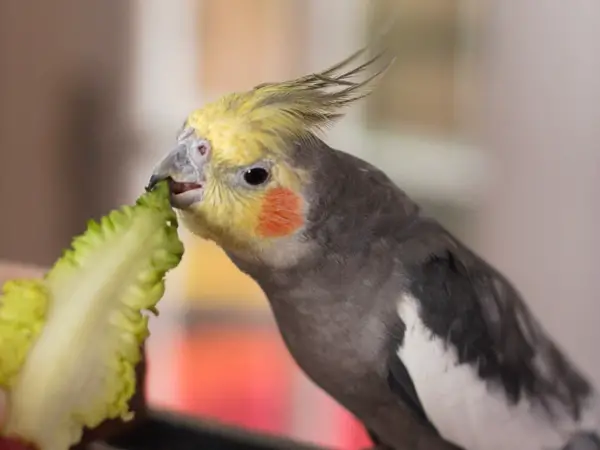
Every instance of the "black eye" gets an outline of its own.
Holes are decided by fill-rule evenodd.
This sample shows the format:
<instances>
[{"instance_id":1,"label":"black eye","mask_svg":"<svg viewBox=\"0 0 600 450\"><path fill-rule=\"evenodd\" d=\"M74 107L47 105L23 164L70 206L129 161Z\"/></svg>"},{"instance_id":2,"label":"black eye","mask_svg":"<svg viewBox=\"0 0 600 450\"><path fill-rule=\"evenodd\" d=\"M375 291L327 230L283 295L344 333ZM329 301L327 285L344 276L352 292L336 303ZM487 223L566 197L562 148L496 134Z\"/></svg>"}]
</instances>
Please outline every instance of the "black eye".
<instances>
[{"instance_id":1,"label":"black eye","mask_svg":"<svg viewBox=\"0 0 600 450\"><path fill-rule=\"evenodd\" d=\"M255 186L265 183L269 177L269 173L266 169L262 168L251 168L244 172L243 177L246 183L250 185Z\"/></svg>"}]
</instances>

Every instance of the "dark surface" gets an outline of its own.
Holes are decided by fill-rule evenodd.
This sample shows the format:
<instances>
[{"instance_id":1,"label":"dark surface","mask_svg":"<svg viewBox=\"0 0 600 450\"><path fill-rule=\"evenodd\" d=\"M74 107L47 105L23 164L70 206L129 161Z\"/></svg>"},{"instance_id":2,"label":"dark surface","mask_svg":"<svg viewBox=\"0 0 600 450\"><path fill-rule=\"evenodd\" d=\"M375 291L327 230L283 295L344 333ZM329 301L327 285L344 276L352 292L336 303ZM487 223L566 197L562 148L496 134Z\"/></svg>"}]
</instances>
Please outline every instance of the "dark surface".
<instances>
[{"instance_id":1,"label":"dark surface","mask_svg":"<svg viewBox=\"0 0 600 450\"><path fill-rule=\"evenodd\" d=\"M106 450L195 450L199 449L222 450L320 450L316 448L282 439L258 435L233 428L201 422L181 416L162 413L152 413L144 421L109 441ZM94 446L90 446L90 450L94 450Z\"/></svg>"}]
</instances>

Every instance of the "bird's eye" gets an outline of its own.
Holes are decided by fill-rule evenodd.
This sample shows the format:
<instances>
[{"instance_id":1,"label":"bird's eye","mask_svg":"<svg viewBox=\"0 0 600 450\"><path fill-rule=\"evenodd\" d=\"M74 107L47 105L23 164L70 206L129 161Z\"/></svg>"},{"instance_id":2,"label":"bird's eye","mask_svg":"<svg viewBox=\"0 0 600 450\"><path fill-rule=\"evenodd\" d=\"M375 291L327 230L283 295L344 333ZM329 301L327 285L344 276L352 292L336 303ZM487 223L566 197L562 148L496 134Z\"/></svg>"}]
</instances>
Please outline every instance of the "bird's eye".
<instances>
[{"instance_id":1,"label":"bird's eye","mask_svg":"<svg viewBox=\"0 0 600 450\"><path fill-rule=\"evenodd\" d=\"M266 182L269 177L269 173L267 169L259 167L254 167L256 168L251 168L245 171L243 175L244 181L248 184L253 186L257 186L262 184Z\"/></svg>"},{"instance_id":2,"label":"bird's eye","mask_svg":"<svg viewBox=\"0 0 600 450\"><path fill-rule=\"evenodd\" d=\"M203 143L201 143L197 145L197 150L201 156L202 156L206 155L208 148L207 150L207 145Z\"/></svg>"}]
</instances>

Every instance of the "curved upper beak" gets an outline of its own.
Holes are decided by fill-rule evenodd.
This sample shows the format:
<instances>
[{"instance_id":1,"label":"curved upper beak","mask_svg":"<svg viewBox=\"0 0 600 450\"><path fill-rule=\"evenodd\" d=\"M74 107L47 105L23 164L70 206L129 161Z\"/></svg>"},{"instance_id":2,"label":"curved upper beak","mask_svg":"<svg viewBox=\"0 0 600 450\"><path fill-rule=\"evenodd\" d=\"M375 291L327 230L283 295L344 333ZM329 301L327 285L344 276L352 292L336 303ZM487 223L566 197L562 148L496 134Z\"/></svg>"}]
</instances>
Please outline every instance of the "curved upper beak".
<instances>
[{"instance_id":1,"label":"curved upper beak","mask_svg":"<svg viewBox=\"0 0 600 450\"><path fill-rule=\"evenodd\" d=\"M151 190L160 182L172 178L174 179L184 173L187 167L189 167L189 163L187 155L187 150L184 145L179 145L155 165L146 189Z\"/></svg>"},{"instance_id":2,"label":"curved upper beak","mask_svg":"<svg viewBox=\"0 0 600 450\"><path fill-rule=\"evenodd\" d=\"M149 191L153 190L158 183L166 179L165 178L159 175L158 175L153 174L150 178L147 185L146 184L145 190L149 192Z\"/></svg>"},{"instance_id":3,"label":"curved upper beak","mask_svg":"<svg viewBox=\"0 0 600 450\"><path fill-rule=\"evenodd\" d=\"M204 170L204 161L190 156L189 148L184 144L180 144L155 165L145 190L151 191L160 181L168 181L171 194L171 202L173 206L182 209L188 207L201 200L202 188L205 183Z\"/></svg>"}]
</instances>

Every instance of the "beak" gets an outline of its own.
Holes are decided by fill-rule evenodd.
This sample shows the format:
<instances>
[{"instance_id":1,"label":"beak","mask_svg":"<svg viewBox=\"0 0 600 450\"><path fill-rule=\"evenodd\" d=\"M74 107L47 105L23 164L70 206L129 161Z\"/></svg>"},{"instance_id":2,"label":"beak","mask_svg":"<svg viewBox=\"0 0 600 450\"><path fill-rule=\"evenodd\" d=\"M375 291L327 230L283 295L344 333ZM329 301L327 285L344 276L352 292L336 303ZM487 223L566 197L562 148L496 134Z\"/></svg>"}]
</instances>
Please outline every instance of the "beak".
<instances>
[{"instance_id":1,"label":"beak","mask_svg":"<svg viewBox=\"0 0 600 450\"><path fill-rule=\"evenodd\" d=\"M159 182L164 181L165 178L162 177L158 175L152 175L145 189L148 192L152 191L156 186Z\"/></svg>"},{"instance_id":2,"label":"beak","mask_svg":"<svg viewBox=\"0 0 600 450\"><path fill-rule=\"evenodd\" d=\"M167 180L171 194L171 203L173 207L180 209L185 209L198 202L202 199L203 187L205 183L204 168L206 161L206 155L191 155L190 150L194 151L185 144L180 144L175 149L170 152L155 166L145 190L150 191L160 182Z\"/></svg>"}]
</instances>

